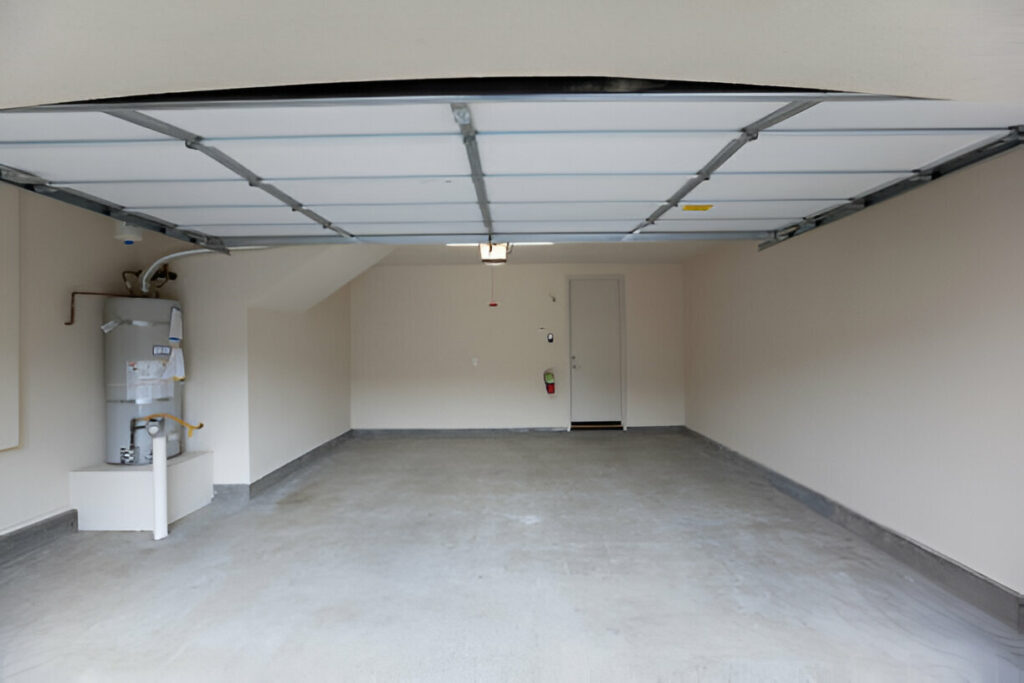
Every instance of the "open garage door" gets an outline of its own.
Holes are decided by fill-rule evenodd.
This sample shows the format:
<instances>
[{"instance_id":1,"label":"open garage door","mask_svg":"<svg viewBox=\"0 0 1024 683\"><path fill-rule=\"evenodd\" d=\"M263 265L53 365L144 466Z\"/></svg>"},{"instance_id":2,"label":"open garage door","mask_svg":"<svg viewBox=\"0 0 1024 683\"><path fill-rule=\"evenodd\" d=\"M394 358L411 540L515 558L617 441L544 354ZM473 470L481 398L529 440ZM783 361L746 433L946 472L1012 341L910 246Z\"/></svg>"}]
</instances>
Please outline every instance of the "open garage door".
<instances>
[{"instance_id":1,"label":"open garage door","mask_svg":"<svg viewBox=\"0 0 1024 683\"><path fill-rule=\"evenodd\" d=\"M768 246L802 234L1019 144L1024 107L920 100L846 93L746 89L701 91L699 85L634 92L580 91L522 93L531 80L518 78L519 90L504 95L481 85L446 83L447 95L396 92L296 98L276 89L273 98L197 95L164 100L99 102L0 112L0 179L137 225L220 251L239 246L316 243L606 242L743 239Z\"/></svg>"}]
</instances>

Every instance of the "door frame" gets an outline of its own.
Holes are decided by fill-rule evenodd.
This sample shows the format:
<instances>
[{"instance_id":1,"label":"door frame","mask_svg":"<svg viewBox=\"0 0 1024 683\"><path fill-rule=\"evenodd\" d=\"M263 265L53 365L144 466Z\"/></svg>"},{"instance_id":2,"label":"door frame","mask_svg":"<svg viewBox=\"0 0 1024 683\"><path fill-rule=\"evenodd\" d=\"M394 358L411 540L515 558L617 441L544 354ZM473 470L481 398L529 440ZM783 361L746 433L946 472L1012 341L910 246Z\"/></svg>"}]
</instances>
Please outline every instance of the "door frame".
<instances>
[{"instance_id":1,"label":"door frame","mask_svg":"<svg viewBox=\"0 0 1024 683\"><path fill-rule=\"evenodd\" d=\"M569 373L569 423L567 428L571 430L572 420L572 348L572 315L571 310L572 304L571 283L575 280L614 280L618 282L619 298L620 365L620 408L623 431L627 429L628 418L627 411L627 369L626 297L625 276L621 274L571 274L566 277L567 297L567 322L569 341L566 360Z\"/></svg>"}]
</instances>

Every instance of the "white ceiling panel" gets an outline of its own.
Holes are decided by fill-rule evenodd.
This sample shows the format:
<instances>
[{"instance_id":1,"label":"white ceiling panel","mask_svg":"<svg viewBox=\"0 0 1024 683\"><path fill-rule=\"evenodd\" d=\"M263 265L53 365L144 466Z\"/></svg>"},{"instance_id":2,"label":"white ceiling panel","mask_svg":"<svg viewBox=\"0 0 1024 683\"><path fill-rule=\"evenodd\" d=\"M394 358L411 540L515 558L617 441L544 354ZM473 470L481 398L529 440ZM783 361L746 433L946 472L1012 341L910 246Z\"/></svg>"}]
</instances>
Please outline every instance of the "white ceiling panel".
<instances>
[{"instance_id":1,"label":"white ceiling panel","mask_svg":"<svg viewBox=\"0 0 1024 683\"><path fill-rule=\"evenodd\" d=\"M540 134L480 135L478 139L483 169L486 174L557 173L694 173L711 159L733 136L729 134L701 133L687 134L652 133L612 134L584 133L580 134Z\"/></svg>"},{"instance_id":2,"label":"white ceiling panel","mask_svg":"<svg viewBox=\"0 0 1024 683\"><path fill-rule=\"evenodd\" d=\"M481 235L486 236L487 231L482 222L476 221L472 222L411 223L347 223L340 227L354 235Z\"/></svg>"},{"instance_id":3,"label":"white ceiling panel","mask_svg":"<svg viewBox=\"0 0 1024 683\"><path fill-rule=\"evenodd\" d=\"M241 225L221 225L198 228L201 232L220 237L256 237L279 236L333 236L339 234L311 222L306 224L254 225L247 224Z\"/></svg>"},{"instance_id":4,"label":"white ceiling panel","mask_svg":"<svg viewBox=\"0 0 1024 683\"><path fill-rule=\"evenodd\" d=\"M991 133L960 132L937 134L773 134L767 132L761 134L758 140L745 146L720 169L727 172L802 171L908 171L922 167L975 146L992 137Z\"/></svg>"},{"instance_id":5,"label":"white ceiling panel","mask_svg":"<svg viewBox=\"0 0 1024 683\"><path fill-rule=\"evenodd\" d=\"M481 214L478 204L474 203L460 204L381 204L377 205L309 206L314 210L330 220L341 224L377 222L408 222L481 221Z\"/></svg>"},{"instance_id":6,"label":"white ceiling panel","mask_svg":"<svg viewBox=\"0 0 1024 683\"><path fill-rule=\"evenodd\" d=\"M549 202L545 203L491 203L491 212L495 221L567 220L610 220L614 219L639 221L656 209L659 204L655 202Z\"/></svg>"},{"instance_id":7,"label":"white ceiling panel","mask_svg":"<svg viewBox=\"0 0 1024 683\"><path fill-rule=\"evenodd\" d=\"M909 174L879 173L769 174L727 174L717 173L700 185L685 199L689 202L712 202L717 200L796 199L837 199L852 198L909 176Z\"/></svg>"},{"instance_id":8,"label":"white ceiling panel","mask_svg":"<svg viewBox=\"0 0 1024 683\"><path fill-rule=\"evenodd\" d=\"M489 199L493 202L591 201L664 201L688 180L689 176L681 174L665 174L661 175L613 175L527 176L489 176L486 180Z\"/></svg>"},{"instance_id":9,"label":"white ceiling panel","mask_svg":"<svg viewBox=\"0 0 1024 683\"><path fill-rule=\"evenodd\" d=\"M1004 128L1017 125L1024 125L1024 106L1020 105L918 100L900 101L846 102L824 102L773 127L772 130L825 129L945 128Z\"/></svg>"},{"instance_id":10,"label":"white ceiling panel","mask_svg":"<svg viewBox=\"0 0 1024 683\"><path fill-rule=\"evenodd\" d=\"M188 149L180 141L163 141L60 144L0 145L0 163L36 174L47 180L63 181L169 179L205 179L238 178L235 174L202 154Z\"/></svg>"},{"instance_id":11,"label":"white ceiling panel","mask_svg":"<svg viewBox=\"0 0 1024 683\"><path fill-rule=\"evenodd\" d=\"M459 133L448 104L386 104L382 105L324 105L261 107L239 107L157 110L144 112L149 115L207 138L324 135L362 135L408 133Z\"/></svg>"},{"instance_id":12,"label":"white ceiling panel","mask_svg":"<svg viewBox=\"0 0 1024 683\"><path fill-rule=\"evenodd\" d=\"M814 214L842 203L845 200L807 200L803 201L781 200L753 201L733 201L714 203L708 211L683 211L682 206L697 204L687 199L678 207L669 210L660 220L687 220L753 218L791 218L795 219Z\"/></svg>"},{"instance_id":13,"label":"white ceiling panel","mask_svg":"<svg viewBox=\"0 0 1024 683\"><path fill-rule=\"evenodd\" d=\"M152 208L143 210L144 213L184 226L196 226L234 224L298 224L314 222L303 215L292 211L289 207L279 204L271 206L245 207Z\"/></svg>"},{"instance_id":14,"label":"white ceiling panel","mask_svg":"<svg viewBox=\"0 0 1024 683\"><path fill-rule=\"evenodd\" d=\"M750 219L716 220L705 219L689 220L663 220L658 221L655 225L643 230L644 234L690 232L713 231L765 231L779 229L790 225L796 221L784 219Z\"/></svg>"},{"instance_id":15,"label":"white ceiling panel","mask_svg":"<svg viewBox=\"0 0 1024 683\"><path fill-rule=\"evenodd\" d=\"M502 233L608 233L617 232L626 233L634 227L638 221L622 220L612 220L608 221L594 220L560 221L494 221L494 231Z\"/></svg>"},{"instance_id":16,"label":"white ceiling panel","mask_svg":"<svg viewBox=\"0 0 1024 683\"><path fill-rule=\"evenodd\" d=\"M379 137L228 140L217 141L214 146L231 156L261 177L269 179L294 178L318 178L356 176L463 175L469 175L470 169L461 137L453 135L424 137L383 136Z\"/></svg>"},{"instance_id":17,"label":"white ceiling panel","mask_svg":"<svg viewBox=\"0 0 1024 683\"><path fill-rule=\"evenodd\" d=\"M162 140L166 139L163 135L99 112L52 112L6 113L0 112L0 142L29 141L86 140L141 140L145 139Z\"/></svg>"},{"instance_id":18,"label":"white ceiling panel","mask_svg":"<svg viewBox=\"0 0 1024 683\"><path fill-rule=\"evenodd\" d=\"M783 106L787 102L655 102L622 101L618 102L483 102L470 105L475 126L480 132L511 131L658 130L724 130L737 131Z\"/></svg>"},{"instance_id":19,"label":"white ceiling panel","mask_svg":"<svg viewBox=\"0 0 1024 683\"><path fill-rule=\"evenodd\" d=\"M467 176L448 177L335 179L289 180L276 180L272 183L304 204L361 203L417 202L476 202L476 195L471 179Z\"/></svg>"},{"instance_id":20,"label":"white ceiling panel","mask_svg":"<svg viewBox=\"0 0 1024 683\"><path fill-rule=\"evenodd\" d=\"M108 200L129 208L212 205L280 205L279 200L241 180L225 180L204 182L109 182L68 184L67 187Z\"/></svg>"}]
</instances>

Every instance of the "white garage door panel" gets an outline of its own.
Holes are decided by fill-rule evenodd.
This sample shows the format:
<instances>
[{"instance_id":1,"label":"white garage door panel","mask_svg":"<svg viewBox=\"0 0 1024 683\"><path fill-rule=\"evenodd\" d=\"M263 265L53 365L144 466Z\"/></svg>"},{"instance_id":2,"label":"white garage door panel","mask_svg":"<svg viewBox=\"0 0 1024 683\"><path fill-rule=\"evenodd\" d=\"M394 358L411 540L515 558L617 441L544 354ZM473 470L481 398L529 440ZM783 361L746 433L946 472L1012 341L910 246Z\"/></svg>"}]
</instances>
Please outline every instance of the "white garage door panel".
<instances>
[{"instance_id":1,"label":"white garage door panel","mask_svg":"<svg viewBox=\"0 0 1024 683\"><path fill-rule=\"evenodd\" d=\"M823 102L773 127L774 130L813 129L840 129L929 128L1005 128L1012 125L1024 124L1024 106L1000 104L938 101L875 101L871 102Z\"/></svg>"},{"instance_id":2,"label":"white garage door panel","mask_svg":"<svg viewBox=\"0 0 1024 683\"><path fill-rule=\"evenodd\" d=\"M398 202L476 202L476 196L471 179L465 175L445 177L296 180L274 180L275 186L308 204L372 204Z\"/></svg>"},{"instance_id":3,"label":"white garage door panel","mask_svg":"<svg viewBox=\"0 0 1024 683\"><path fill-rule=\"evenodd\" d=\"M493 202L587 201L664 201L690 177L684 174L666 174L626 175L510 176L490 176L486 179L489 199Z\"/></svg>"},{"instance_id":4,"label":"white garage door panel","mask_svg":"<svg viewBox=\"0 0 1024 683\"><path fill-rule=\"evenodd\" d=\"M112 201L128 208L215 205L250 205L261 204L271 206L280 204L279 200L241 180L225 180L205 182L168 182L78 183L66 184L67 187Z\"/></svg>"},{"instance_id":5,"label":"white garage door panel","mask_svg":"<svg viewBox=\"0 0 1024 683\"><path fill-rule=\"evenodd\" d=\"M785 101L775 102L664 102L484 102L471 104L475 126L482 133L494 131L675 130L726 130L737 131L784 105Z\"/></svg>"},{"instance_id":6,"label":"white garage door panel","mask_svg":"<svg viewBox=\"0 0 1024 683\"><path fill-rule=\"evenodd\" d=\"M311 208L330 220L342 224L353 222L432 222L455 221L481 221L481 212L476 202L460 204L424 204L402 205L398 204L327 206L311 206Z\"/></svg>"},{"instance_id":7,"label":"white garage door panel","mask_svg":"<svg viewBox=\"0 0 1024 683\"><path fill-rule=\"evenodd\" d=\"M279 204L274 206L248 207L163 208L155 209L146 209L144 213L184 226L198 226L242 224L277 224L302 223L309 220L302 215L292 211L289 207Z\"/></svg>"},{"instance_id":8,"label":"white garage door panel","mask_svg":"<svg viewBox=\"0 0 1024 683\"><path fill-rule=\"evenodd\" d=\"M441 175L469 175L470 169L461 138L455 135L423 137L414 136L380 137L226 140L217 141L214 145L265 179L379 176Z\"/></svg>"},{"instance_id":9,"label":"white garage door panel","mask_svg":"<svg viewBox=\"0 0 1024 683\"><path fill-rule=\"evenodd\" d=\"M697 171L733 137L729 134L680 134L658 133L608 134L583 133L579 134L540 134L480 135L478 141L484 172L488 174L532 173L632 173L677 172L681 174L691 174Z\"/></svg>"},{"instance_id":10,"label":"white garage door panel","mask_svg":"<svg viewBox=\"0 0 1024 683\"><path fill-rule=\"evenodd\" d=\"M653 226L645 230L643 234L714 231L768 231L782 228L795 222L796 218L792 219L735 219L717 220L701 219L679 220L660 220Z\"/></svg>"},{"instance_id":11,"label":"white garage door panel","mask_svg":"<svg viewBox=\"0 0 1024 683\"><path fill-rule=\"evenodd\" d=\"M164 136L158 133L100 112L28 112L24 113L0 113L0 142L25 141L89 140L167 140Z\"/></svg>"},{"instance_id":12,"label":"white garage door panel","mask_svg":"<svg viewBox=\"0 0 1024 683\"><path fill-rule=\"evenodd\" d=\"M460 98L472 116L494 236L534 241L601 241L682 238L688 232L764 232L782 228L909 177L912 173L1004 137L1010 127L1024 124L1024 106L877 98L873 102L854 94L811 93L824 100L758 134L700 184L694 176L735 139L740 131L803 95L734 93L676 94L669 93ZM214 104L153 105L139 112L194 134L267 183L346 230L392 242L471 241L488 234L471 174L469 149L445 97ZM25 171L112 205L202 232L235 237L324 233L321 227L203 153L177 140L102 112L76 108L0 113L0 164ZM671 207L656 223L631 232L684 185L690 189L681 204L712 204L704 213ZM26 183L16 173L7 180Z\"/></svg>"},{"instance_id":13,"label":"white garage door panel","mask_svg":"<svg viewBox=\"0 0 1024 683\"><path fill-rule=\"evenodd\" d=\"M684 211L680 208L673 208L663 216L661 220L681 220L686 221L708 219L733 219L738 218L747 219L770 218L798 218L814 214L839 204L841 201L831 200L781 201L729 201L712 204L708 211ZM685 200L681 206L685 206L692 203Z\"/></svg>"},{"instance_id":14,"label":"white garage door panel","mask_svg":"<svg viewBox=\"0 0 1024 683\"><path fill-rule=\"evenodd\" d=\"M311 222L300 224L268 225L223 225L213 226L203 230L209 234L221 237L231 237L254 236L258 237L277 236L333 236L338 234Z\"/></svg>"},{"instance_id":15,"label":"white garage door panel","mask_svg":"<svg viewBox=\"0 0 1024 683\"><path fill-rule=\"evenodd\" d=\"M475 222L408 223L348 223L343 226L345 230L354 235L432 235L487 234L487 230L479 220Z\"/></svg>"},{"instance_id":16,"label":"white garage door panel","mask_svg":"<svg viewBox=\"0 0 1024 683\"><path fill-rule=\"evenodd\" d=\"M495 203L491 205L492 216L497 221L519 221L542 220L548 221L571 220L607 220L614 219L639 221L658 207L657 202L574 202L568 203L550 202L548 203Z\"/></svg>"},{"instance_id":17,"label":"white garage door panel","mask_svg":"<svg viewBox=\"0 0 1024 683\"><path fill-rule=\"evenodd\" d=\"M185 110L181 109L153 110L144 113L207 138L290 136L345 134L442 133L456 134L460 131L454 121L451 109L447 104L405 104L374 106L337 106L325 105L217 108Z\"/></svg>"},{"instance_id":18,"label":"white garage door panel","mask_svg":"<svg viewBox=\"0 0 1024 683\"><path fill-rule=\"evenodd\" d=\"M829 173L787 174L736 174L718 173L700 185L687 197L687 201L699 202L720 200L757 199L848 199L910 176L910 174L882 173Z\"/></svg>"},{"instance_id":19,"label":"white garage door panel","mask_svg":"<svg viewBox=\"0 0 1024 683\"><path fill-rule=\"evenodd\" d=\"M627 232L639 221L615 220L606 221L594 220L587 221L494 221L494 228L496 232L513 233L580 233Z\"/></svg>"},{"instance_id":20,"label":"white garage door panel","mask_svg":"<svg viewBox=\"0 0 1024 683\"><path fill-rule=\"evenodd\" d=\"M169 141L57 144L0 145L0 163L36 174L48 180L59 181L92 180L188 179L234 179L238 176L204 155L186 148L182 142Z\"/></svg>"},{"instance_id":21,"label":"white garage door panel","mask_svg":"<svg viewBox=\"0 0 1024 683\"><path fill-rule=\"evenodd\" d=\"M755 143L746 145L720 169L727 172L781 171L911 171L975 146L991 138L992 133L897 134L772 134L766 131Z\"/></svg>"}]
</instances>

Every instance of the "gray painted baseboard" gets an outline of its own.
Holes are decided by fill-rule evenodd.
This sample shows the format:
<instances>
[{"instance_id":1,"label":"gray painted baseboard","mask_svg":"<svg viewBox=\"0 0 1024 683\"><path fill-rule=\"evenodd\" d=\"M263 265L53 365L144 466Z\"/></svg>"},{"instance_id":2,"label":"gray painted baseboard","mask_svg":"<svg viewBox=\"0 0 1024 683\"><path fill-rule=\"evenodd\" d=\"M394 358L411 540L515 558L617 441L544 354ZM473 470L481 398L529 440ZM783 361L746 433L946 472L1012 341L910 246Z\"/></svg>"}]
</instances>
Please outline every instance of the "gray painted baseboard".
<instances>
[{"instance_id":1,"label":"gray painted baseboard","mask_svg":"<svg viewBox=\"0 0 1024 683\"><path fill-rule=\"evenodd\" d=\"M546 427L542 428L478 428L456 429L353 429L318 446L248 485L215 485L215 495L227 501L244 501L259 495L319 458L329 453L346 440L353 438L374 438L400 436L420 438L436 437L441 438L466 437L492 437L517 433L562 433L568 430L563 427ZM667 426L663 427L633 427L634 430L676 432L686 429L681 426Z\"/></svg>"},{"instance_id":2,"label":"gray painted baseboard","mask_svg":"<svg viewBox=\"0 0 1024 683\"><path fill-rule=\"evenodd\" d=\"M488 437L505 435L517 433L526 433L539 432L546 433L567 431L568 427L545 427L543 428L475 428L453 429L425 429L421 428L409 429L356 429L349 433L356 437L365 438L403 436L420 438L439 437L437 438L480 437Z\"/></svg>"},{"instance_id":3,"label":"gray painted baseboard","mask_svg":"<svg viewBox=\"0 0 1024 683\"><path fill-rule=\"evenodd\" d=\"M52 516L25 527L0 536L0 564L5 563L53 541L62 536L76 532L78 528L78 511L73 509Z\"/></svg>"},{"instance_id":4,"label":"gray painted baseboard","mask_svg":"<svg viewBox=\"0 0 1024 683\"><path fill-rule=\"evenodd\" d=\"M1024 633L1024 596L917 542L870 520L821 494L739 453L693 430L685 429L687 436L700 441L716 456L758 474L769 481L775 488L902 562L958 597Z\"/></svg>"},{"instance_id":5,"label":"gray painted baseboard","mask_svg":"<svg viewBox=\"0 0 1024 683\"><path fill-rule=\"evenodd\" d=\"M295 459L274 470L248 485L248 497L253 498L286 479L299 470L310 465L315 460L328 454L344 441L353 438L354 430L350 430L327 441Z\"/></svg>"},{"instance_id":6,"label":"gray painted baseboard","mask_svg":"<svg viewBox=\"0 0 1024 683\"><path fill-rule=\"evenodd\" d=\"M321 457L328 454L346 440L354 438L370 438L400 435L414 437L444 436L449 438L455 436L475 437L527 432L563 432L565 428L525 428L521 429L470 429L448 430L418 429L356 429L350 430L318 446L248 485L215 485L215 494L233 498L254 498L284 480Z\"/></svg>"},{"instance_id":7,"label":"gray painted baseboard","mask_svg":"<svg viewBox=\"0 0 1024 683\"><path fill-rule=\"evenodd\" d=\"M232 503L245 503L250 499L249 484L214 484L214 499L219 502Z\"/></svg>"}]
</instances>

